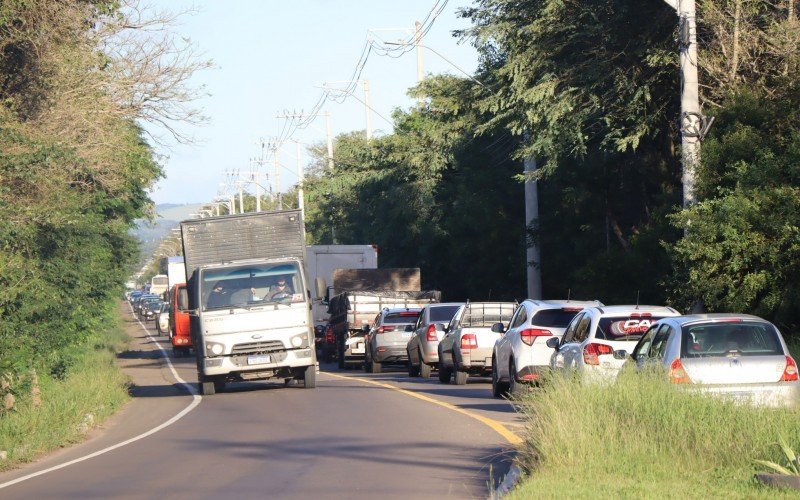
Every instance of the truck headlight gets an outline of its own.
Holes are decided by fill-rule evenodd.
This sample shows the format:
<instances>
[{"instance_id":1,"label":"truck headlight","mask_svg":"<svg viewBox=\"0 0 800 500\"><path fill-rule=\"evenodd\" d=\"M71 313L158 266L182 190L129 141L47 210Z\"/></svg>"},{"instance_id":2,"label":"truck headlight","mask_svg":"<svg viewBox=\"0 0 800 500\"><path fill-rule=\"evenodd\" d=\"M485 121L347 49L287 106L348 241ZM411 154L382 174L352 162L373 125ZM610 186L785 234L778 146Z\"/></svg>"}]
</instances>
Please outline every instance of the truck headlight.
<instances>
[{"instance_id":1,"label":"truck headlight","mask_svg":"<svg viewBox=\"0 0 800 500\"><path fill-rule=\"evenodd\" d=\"M206 345L206 353L212 355L216 356L221 355L224 351L224 345L219 343L207 342Z\"/></svg>"},{"instance_id":2,"label":"truck headlight","mask_svg":"<svg viewBox=\"0 0 800 500\"><path fill-rule=\"evenodd\" d=\"M298 348L302 346L303 344L304 337L301 335L299 336L292 337L291 342L293 347Z\"/></svg>"}]
</instances>

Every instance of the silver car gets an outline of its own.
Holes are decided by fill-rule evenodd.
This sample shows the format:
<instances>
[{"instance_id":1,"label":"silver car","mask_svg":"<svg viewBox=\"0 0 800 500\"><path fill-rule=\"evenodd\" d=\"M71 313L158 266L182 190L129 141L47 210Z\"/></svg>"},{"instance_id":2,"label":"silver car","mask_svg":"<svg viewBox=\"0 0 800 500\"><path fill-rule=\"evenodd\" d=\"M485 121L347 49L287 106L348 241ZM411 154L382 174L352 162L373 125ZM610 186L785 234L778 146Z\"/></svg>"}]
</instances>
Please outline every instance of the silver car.
<instances>
[{"instance_id":1,"label":"silver car","mask_svg":"<svg viewBox=\"0 0 800 500\"><path fill-rule=\"evenodd\" d=\"M453 379L456 385L466 384L469 375L478 376L489 375L492 369L492 352L494 344L501 334L490 329L496 323L508 323L517 305L515 302L474 302L462 306L453 318L447 328L446 334L439 344L439 382L448 383Z\"/></svg>"},{"instance_id":2,"label":"silver car","mask_svg":"<svg viewBox=\"0 0 800 500\"><path fill-rule=\"evenodd\" d=\"M370 331L366 338L366 356L364 364L364 371L381 374L383 363L400 363L405 364L408 360L406 348L408 341L412 335L413 328L419 316L421 309L417 308L387 308L377 315Z\"/></svg>"},{"instance_id":3,"label":"silver car","mask_svg":"<svg viewBox=\"0 0 800 500\"><path fill-rule=\"evenodd\" d=\"M787 346L778 329L768 321L755 316L736 314L704 314L662 319L649 329L635 347L631 356L639 370L652 365L663 367L672 383L692 385L702 392L719 395L761 406L797 406L800 401L800 383L796 361L790 356ZM613 355L619 359L625 358L625 351L616 351Z\"/></svg>"},{"instance_id":4,"label":"silver car","mask_svg":"<svg viewBox=\"0 0 800 500\"><path fill-rule=\"evenodd\" d=\"M438 345L444 334L445 325L449 324L455 314L464 303L437 303L425 305L421 312L411 337L407 344L406 348L409 362L408 367L409 376L413 377L420 376L424 378L430 377L433 367L437 366L439 361L438 352Z\"/></svg>"}]
</instances>

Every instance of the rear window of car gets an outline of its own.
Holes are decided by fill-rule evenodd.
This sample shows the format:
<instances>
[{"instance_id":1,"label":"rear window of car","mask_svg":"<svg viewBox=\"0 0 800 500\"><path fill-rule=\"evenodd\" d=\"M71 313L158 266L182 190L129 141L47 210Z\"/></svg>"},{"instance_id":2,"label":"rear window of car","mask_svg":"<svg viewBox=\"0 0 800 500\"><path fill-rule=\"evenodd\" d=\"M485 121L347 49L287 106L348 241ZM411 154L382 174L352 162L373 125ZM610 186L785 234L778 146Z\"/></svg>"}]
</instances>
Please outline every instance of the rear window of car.
<instances>
[{"instance_id":1,"label":"rear window of car","mask_svg":"<svg viewBox=\"0 0 800 500\"><path fill-rule=\"evenodd\" d=\"M414 323L417 321L419 315L419 311L407 311L409 312L388 313L384 316L383 323L386 324L391 324Z\"/></svg>"},{"instance_id":2,"label":"rear window of car","mask_svg":"<svg viewBox=\"0 0 800 500\"><path fill-rule=\"evenodd\" d=\"M535 313L531 321L531 325L545 327L566 328L569 323L580 311L570 309L566 310L562 309L544 309Z\"/></svg>"},{"instance_id":3,"label":"rear window of car","mask_svg":"<svg viewBox=\"0 0 800 500\"><path fill-rule=\"evenodd\" d=\"M650 327L657 321L664 318L664 316L653 316L648 314L642 315L634 313L635 314L615 317L604 317L599 320L597 329L594 338L612 341L638 341Z\"/></svg>"},{"instance_id":4,"label":"rear window of car","mask_svg":"<svg viewBox=\"0 0 800 500\"><path fill-rule=\"evenodd\" d=\"M740 323L712 323L688 325L683 327L681 342L681 357L710 357L745 356L784 355L778 331L770 323L742 322Z\"/></svg>"},{"instance_id":5,"label":"rear window of car","mask_svg":"<svg viewBox=\"0 0 800 500\"><path fill-rule=\"evenodd\" d=\"M511 306L506 310L492 309L488 309L484 311L478 310L468 312L464 314L460 321L461 326L466 327L475 327L479 328L484 327L490 327L494 324L499 322L505 324L509 323L514 311L514 310Z\"/></svg>"},{"instance_id":6,"label":"rear window of car","mask_svg":"<svg viewBox=\"0 0 800 500\"><path fill-rule=\"evenodd\" d=\"M448 306L432 307L430 310L430 319L432 323L444 322L446 323L450 321L458 310L460 306L455 305L453 306Z\"/></svg>"}]
</instances>

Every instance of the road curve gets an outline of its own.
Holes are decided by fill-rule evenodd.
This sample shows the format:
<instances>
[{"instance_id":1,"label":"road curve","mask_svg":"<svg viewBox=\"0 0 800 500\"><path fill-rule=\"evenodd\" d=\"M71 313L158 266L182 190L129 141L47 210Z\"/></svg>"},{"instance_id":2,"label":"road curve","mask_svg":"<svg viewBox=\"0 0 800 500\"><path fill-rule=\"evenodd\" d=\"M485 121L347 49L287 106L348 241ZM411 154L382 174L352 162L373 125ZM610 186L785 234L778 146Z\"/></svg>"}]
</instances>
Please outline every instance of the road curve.
<instances>
[{"instance_id":1,"label":"road curve","mask_svg":"<svg viewBox=\"0 0 800 500\"><path fill-rule=\"evenodd\" d=\"M298 498L392 498L462 498L487 497L489 482L496 481L508 469L511 444L494 428L481 421L491 419L513 430L519 423L511 405L491 398L485 381L461 386L440 385L436 380L409 379L400 371L373 376L355 372L325 373L333 367L324 366L315 391L269 383L230 384L224 393L203 397L199 405L170 427L105 454L1 489L0 496L6 499L47 497L70 498L100 497L131 498L173 497ZM191 404L192 396L182 389L159 356L157 347L131 318L126 325L134 339L131 352L121 354L121 362L135 382L134 401L99 434L87 442L23 468L0 475L0 485L131 438L168 420ZM196 379L192 360L180 359L175 363L180 376L189 382ZM439 404L370 383L373 379L445 403ZM448 405L483 417L479 420Z\"/></svg>"}]
</instances>

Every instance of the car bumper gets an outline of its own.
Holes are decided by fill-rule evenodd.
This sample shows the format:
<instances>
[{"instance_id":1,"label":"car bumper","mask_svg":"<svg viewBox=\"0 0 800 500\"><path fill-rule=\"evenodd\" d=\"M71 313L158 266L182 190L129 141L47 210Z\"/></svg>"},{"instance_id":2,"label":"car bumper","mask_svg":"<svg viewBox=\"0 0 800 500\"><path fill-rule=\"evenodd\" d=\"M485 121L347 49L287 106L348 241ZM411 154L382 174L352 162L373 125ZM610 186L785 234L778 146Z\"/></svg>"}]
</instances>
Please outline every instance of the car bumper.
<instances>
[{"instance_id":1,"label":"car bumper","mask_svg":"<svg viewBox=\"0 0 800 500\"><path fill-rule=\"evenodd\" d=\"M438 352L438 348L439 342L432 342L426 341L420 343L422 354L422 362L427 364L432 365L438 364L439 360Z\"/></svg>"},{"instance_id":2,"label":"car bumper","mask_svg":"<svg viewBox=\"0 0 800 500\"><path fill-rule=\"evenodd\" d=\"M708 394L759 407L782 408L795 408L800 407L800 383L783 382L772 384L752 384L709 386L689 386L698 393Z\"/></svg>"},{"instance_id":3,"label":"car bumper","mask_svg":"<svg viewBox=\"0 0 800 500\"><path fill-rule=\"evenodd\" d=\"M377 346L374 356L375 361L382 363L390 362L404 363L408 361L408 355L405 346L401 345L397 346Z\"/></svg>"},{"instance_id":4,"label":"car bumper","mask_svg":"<svg viewBox=\"0 0 800 500\"><path fill-rule=\"evenodd\" d=\"M459 363L463 369L477 370L480 369L488 371L492 369L492 353L493 349L491 347L487 348L479 348L460 351L461 358Z\"/></svg>"}]
</instances>

